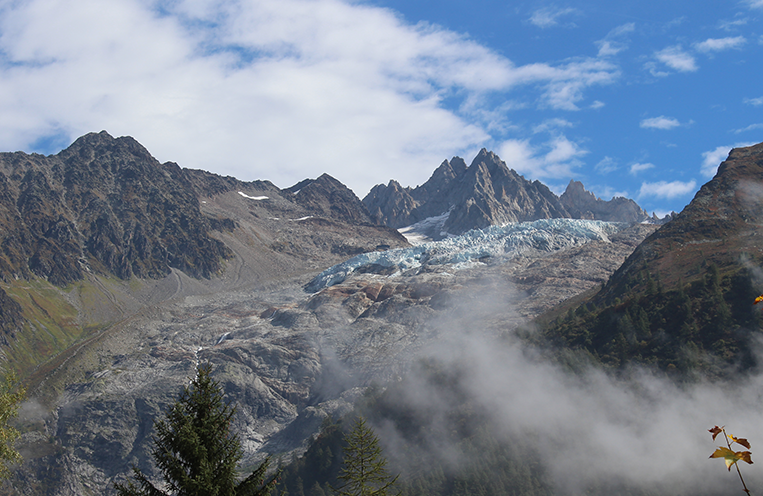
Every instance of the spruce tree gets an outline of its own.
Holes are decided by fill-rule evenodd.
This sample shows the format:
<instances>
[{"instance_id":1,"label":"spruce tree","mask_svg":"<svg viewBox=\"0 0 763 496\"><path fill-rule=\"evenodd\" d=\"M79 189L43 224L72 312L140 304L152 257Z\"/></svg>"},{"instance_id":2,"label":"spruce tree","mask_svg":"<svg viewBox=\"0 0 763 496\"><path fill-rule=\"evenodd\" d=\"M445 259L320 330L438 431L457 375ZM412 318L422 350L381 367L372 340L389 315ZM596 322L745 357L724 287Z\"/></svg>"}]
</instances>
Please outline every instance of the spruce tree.
<instances>
[{"instance_id":1,"label":"spruce tree","mask_svg":"<svg viewBox=\"0 0 763 496\"><path fill-rule=\"evenodd\" d=\"M344 465L338 478L344 484L335 490L339 496L386 496L390 488L397 481L398 476L391 478L386 469L387 460L383 455L378 439L362 417L358 417L352 429L345 437L346 446L344 448Z\"/></svg>"},{"instance_id":2,"label":"spruce tree","mask_svg":"<svg viewBox=\"0 0 763 496\"><path fill-rule=\"evenodd\" d=\"M269 460L265 460L254 472L242 481L238 481L236 466L243 454L238 436L229 431L236 407L224 402L221 386L210 377L211 363L198 366L196 376L183 391L179 398L166 414L166 419L155 421L154 449L151 454L165 481L165 489L157 489L138 468L133 467L135 482L115 485L119 494L125 496L142 495L155 496L267 496L275 483L277 475L264 482Z\"/></svg>"}]
</instances>

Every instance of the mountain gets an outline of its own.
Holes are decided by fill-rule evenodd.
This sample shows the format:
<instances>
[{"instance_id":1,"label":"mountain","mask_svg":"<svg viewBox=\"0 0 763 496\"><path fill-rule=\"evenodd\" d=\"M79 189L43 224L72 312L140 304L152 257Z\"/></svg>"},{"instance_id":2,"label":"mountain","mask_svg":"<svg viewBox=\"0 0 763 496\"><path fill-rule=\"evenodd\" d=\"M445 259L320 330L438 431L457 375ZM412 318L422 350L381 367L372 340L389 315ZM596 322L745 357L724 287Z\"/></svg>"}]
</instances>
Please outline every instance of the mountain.
<instances>
[{"instance_id":1,"label":"mountain","mask_svg":"<svg viewBox=\"0 0 763 496\"><path fill-rule=\"evenodd\" d=\"M412 248L395 229L373 224L374 218L352 192L327 174L282 190L267 181L248 182L158 162L132 138L114 138L103 132L82 137L66 150L49 157L19 153L0 155L2 179L3 275L0 303L8 306L3 352L12 366L25 372L31 401L24 406L21 448L25 460L10 487L6 484L0 493L57 495L110 494L113 482L124 478L133 464L155 477L150 460L152 424L173 401L200 361L212 362L214 377L239 409L233 425L241 437L247 464L269 453L289 457L300 450L328 416L340 417L369 386L401 378L423 351L443 339L445 325L484 325L491 333L502 334L566 301L598 289L655 225L610 225L588 220L543 220L562 203L540 183L518 195L518 203L537 206L541 221L514 226L515 231L491 228L442 242ZM512 187L525 186L521 177L503 170L496 156L484 151L482 161L470 167L454 159L425 186L433 213L454 181L472 182L474 192L493 191L466 209L462 227L507 213L494 197L508 198ZM324 271L344 275L328 285L310 285ZM493 240L490 250L468 248L482 236ZM491 308L489 319L478 322L472 311ZM367 260L347 271L344 264L352 259Z\"/></svg>"},{"instance_id":2,"label":"mountain","mask_svg":"<svg viewBox=\"0 0 763 496\"><path fill-rule=\"evenodd\" d=\"M439 222L430 222L422 226L428 236L439 240L445 233L456 234L493 225L553 218L573 218L634 223L650 220L649 216L632 200L621 198L604 201L584 189L583 184L572 180L563 195L558 197L539 181L529 181L509 168L492 152L482 149L469 166L459 157L444 161L434 172L428 181L414 189L404 188L395 181L375 186L363 200L375 222L397 228L423 223L428 219L439 218Z\"/></svg>"},{"instance_id":3,"label":"mountain","mask_svg":"<svg viewBox=\"0 0 763 496\"><path fill-rule=\"evenodd\" d=\"M619 367L635 361L657 365L665 370L722 377L741 371L750 371L759 366L754 351L763 317L752 301L760 294L763 278L760 271L763 257L763 190L760 180L763 175L763 143L754 146L732 150L712 180L703 185L687 207L643 241L612 276L601 290L587 302L559 318L545 329L547 338L563 347L585 349L610 366Z\"/></svg>"},{"instance_id":4,"label":"mountain","mask_svg":"<svg viewBox=\"0 0 763 496\"><path fill-rule=\"evenodd\" d=\"M12 347L11 361L22 371L65 349L94 329L106 326L183 289L168 290L174 284L181 287L181 278L188 278L187 286L217 286L234 272L237 282L249 284L291 275L339 261L344 257L386 246L405 246L407 241L393 229L369 225L365 207L351 191L332 177L323 175L297 194L280 190L268 181L245 182L204 172L184 169L171 162L161 164L131 137L114 138L105 132L87 134L53 157L19 152L0 154L0 289L2 343Z\"/></svg>"}]
</instances>

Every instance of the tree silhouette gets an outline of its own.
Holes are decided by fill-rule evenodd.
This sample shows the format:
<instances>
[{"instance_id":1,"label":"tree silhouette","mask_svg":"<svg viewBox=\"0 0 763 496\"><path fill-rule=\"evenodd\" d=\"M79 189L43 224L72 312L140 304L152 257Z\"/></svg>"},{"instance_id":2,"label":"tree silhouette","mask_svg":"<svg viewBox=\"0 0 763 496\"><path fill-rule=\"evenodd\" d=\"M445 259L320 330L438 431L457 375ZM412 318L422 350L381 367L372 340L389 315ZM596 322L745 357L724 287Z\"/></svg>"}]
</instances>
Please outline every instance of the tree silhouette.
<instances>
[{"instance_id":1,"label":"tree silhouette","mask_svg":"<svg viewBox=\"0 0 763 496\"><path fill-rule=\"evenodd\" d=\"M269 462L267 458L250 476L238 482L236 467L242 456L242 450L238 436L230 433L230 426L236 408L224 402L222 390L219 384L210 378L211 363L198 366L196 376L184 390L166 415L166 420L155 421L156 434L153 439L155 445L152 454L156 464L162 473L166 486L164 490L156 488L138 468L133 468L135 482L114 485L119 494L125 496L144 495L153 496L267 496L275 484L278 473L265 483L265 476Z\"/></svg>"},{"instance_id":2,"label":"tree silhouette","mask_svg":"<svg viewBox=\"0 0 763 496\"><path fill-rule=\"evenodd\" d=\"M358 417L352 429L345 437L346 446L344 448L344 465L338 479L345 483L334 490L341 496L386 496L390 488L397 480L399 476L391 478L386 469L387 460L382 454L382 450L378 443L378 439L362 417Z\"/></svg>"}]
</instances>

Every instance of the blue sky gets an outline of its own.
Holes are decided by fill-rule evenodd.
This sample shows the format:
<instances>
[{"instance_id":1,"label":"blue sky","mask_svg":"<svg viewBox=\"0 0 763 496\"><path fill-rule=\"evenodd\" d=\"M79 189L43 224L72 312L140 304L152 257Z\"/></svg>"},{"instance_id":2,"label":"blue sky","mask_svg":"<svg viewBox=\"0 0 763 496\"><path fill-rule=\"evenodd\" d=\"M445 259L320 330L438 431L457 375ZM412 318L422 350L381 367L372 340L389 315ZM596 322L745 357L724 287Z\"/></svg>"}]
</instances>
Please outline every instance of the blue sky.
<instances>
[{"instance_id":1,"label":"blue sky","mask_svg":"<svg viewBox=\"0 0 763 496\"><path fill-rule=\"evenodd\" d=\"M685 1L606 2L602 1L550 2L342 0L78 0L0 0L0 150L55 153L86 132L106 130L115 136L131 135L161 160L249 180L269 179L282 188L327 171L363 197L373 185L395 179L407 186L422 184L442 161L458 154L470 162L481 147L489 148L528 179L539 179L560 194L570 179L579 180L600 197L627 196L660 215L683 208L733 147L763 142L763 56L763 0L718 1L701 4Z\"/></svg>"}]
</instances>

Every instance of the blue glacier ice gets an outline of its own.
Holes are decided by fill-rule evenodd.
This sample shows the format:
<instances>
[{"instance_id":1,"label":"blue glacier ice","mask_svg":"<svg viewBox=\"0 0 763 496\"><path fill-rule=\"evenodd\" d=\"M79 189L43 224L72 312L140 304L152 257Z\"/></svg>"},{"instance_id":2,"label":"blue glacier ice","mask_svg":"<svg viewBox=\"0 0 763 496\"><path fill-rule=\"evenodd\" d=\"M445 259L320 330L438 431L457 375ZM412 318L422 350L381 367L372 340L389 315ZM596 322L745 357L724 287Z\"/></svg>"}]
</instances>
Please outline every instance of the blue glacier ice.
<instances>
[{"instance_id":1,"label":"blue glacier ice","mask_svg":"<svg viewBox=\"0 0 763 496\"><path fill-rule=\"evenodd\" d=\"M386 268L386 273L397 273L426 265L452 265L456 270L486 257L500 257L505 260L530 251L550 252L596 240L609 241L608 237L627 227L625 223L570 219L543 219L535 221L510 224L502 227L494 226L469 232L442 240L425 243L413 247L365 253L324 270L305 286L305 291L312 292L343 282L349 275L358 270L378 272L379 268Z\"/></svg>"}]
</instances>

